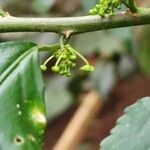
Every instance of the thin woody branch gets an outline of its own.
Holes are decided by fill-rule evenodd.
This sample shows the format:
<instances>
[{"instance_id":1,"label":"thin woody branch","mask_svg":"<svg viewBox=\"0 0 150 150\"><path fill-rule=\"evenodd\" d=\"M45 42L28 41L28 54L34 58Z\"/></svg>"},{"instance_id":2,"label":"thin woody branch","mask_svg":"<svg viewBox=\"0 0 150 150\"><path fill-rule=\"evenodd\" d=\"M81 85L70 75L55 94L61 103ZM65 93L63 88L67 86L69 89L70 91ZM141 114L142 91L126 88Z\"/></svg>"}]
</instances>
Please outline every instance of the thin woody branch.
<instances>
[{"instance_id":1,"label":"thin woody branch","mask_svg":"<svg viewBox=\"0 0 150 150\"><path fill-rule=\"evenodd\" d=\"M141 8L137 10L137 13L132 13L128 11L124 12L121 12L112 17L106 15L103 19L99 16L87 16L75 17L55 18L25 18L13 17L9 16L0 18L0 33L11 32L54 32L59 34L63 34L67 36L76 34L81 33L95 31L109 29L124 27L140 25L150 24L150 9L146 8Z\"/></svg>"}]
</instances>

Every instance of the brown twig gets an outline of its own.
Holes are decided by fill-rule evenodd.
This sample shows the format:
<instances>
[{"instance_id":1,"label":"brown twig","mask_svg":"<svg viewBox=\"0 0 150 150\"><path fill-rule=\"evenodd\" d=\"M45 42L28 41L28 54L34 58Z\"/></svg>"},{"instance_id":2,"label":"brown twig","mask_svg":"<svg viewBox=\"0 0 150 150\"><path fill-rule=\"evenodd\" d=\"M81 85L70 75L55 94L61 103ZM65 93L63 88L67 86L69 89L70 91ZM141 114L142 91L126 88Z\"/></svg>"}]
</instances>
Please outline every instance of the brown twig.
<instances>
[{"instance_id":1,"label":"brown twig","mask_svg":"<svg viewBox=\"0 0 150 150\"><path fill-rule=\"evenodd\" d=\"M54 147L53 150L72 150L76 149L78 145L82 140L85 134L88 129L89 126L92 121L93 117L94 119L96 115L99 111L102 105L102 101L98 93L94 91L92 91L84 97L83 101L76 112L68 125L64 131L62 135Z\"/></svg>"}]
</instances>

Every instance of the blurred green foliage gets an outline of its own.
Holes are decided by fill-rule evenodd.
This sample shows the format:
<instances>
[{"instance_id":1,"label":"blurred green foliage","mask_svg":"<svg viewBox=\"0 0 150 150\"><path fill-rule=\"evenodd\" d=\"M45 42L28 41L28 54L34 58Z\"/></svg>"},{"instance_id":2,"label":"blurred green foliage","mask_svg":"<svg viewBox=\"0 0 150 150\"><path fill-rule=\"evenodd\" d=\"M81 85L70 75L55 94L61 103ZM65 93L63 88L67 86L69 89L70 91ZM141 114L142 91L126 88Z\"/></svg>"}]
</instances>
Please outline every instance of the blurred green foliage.
<instances>
[{"instance_id":1,"label":"blurred green foliage","mask_svg":"<svg viewBox=\"0 0 150 150\"><path fill-rule=\"evenodd\" d=\"M100 145L100 149L103 150L144 150L149 149L149 145L150 141L149 137L150 131L150 126L149 122L150 118L149 119L150 113L150 108L149 110L150 104L150 97L145 97L141 99L140 99L135 103L125 109L124 114L117 120L117 124L116 125L111 131L111 135L110 135L103 140Z\"/></svg>"},{"instance_id":2,"label":"blurred green foliage","mask_svg":"<svg viewBox=\"0 0 150 150\"><path fill-rule=\"evenodd\" d=\"M139 64L142 70L145 74L149 74L150 76L150 30L149 25L147 28L146 26L142 32L142 35L140 36L137 44L138 48L137 47L138 51L136 53L137 58L139 62Z\"/></svg>"}]
</instances>

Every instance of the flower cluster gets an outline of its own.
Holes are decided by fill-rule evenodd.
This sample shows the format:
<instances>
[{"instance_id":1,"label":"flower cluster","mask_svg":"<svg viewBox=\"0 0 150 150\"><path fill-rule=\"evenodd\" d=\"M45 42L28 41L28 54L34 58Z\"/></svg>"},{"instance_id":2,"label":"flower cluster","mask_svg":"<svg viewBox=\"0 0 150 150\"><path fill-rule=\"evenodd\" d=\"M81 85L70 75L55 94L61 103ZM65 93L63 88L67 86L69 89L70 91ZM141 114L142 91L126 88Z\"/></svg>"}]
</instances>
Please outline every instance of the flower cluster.
<instances>
[{"instance_id":1,"label":"flower cluster","mask_svg":"<svg viewBox=\"0 0 150 150\"><path fill-rule=\"evenodd\" d=\"M75 67L76 65L76 61L77 57L80 57L85 63L86 64L79 69L86 72L89 72L94 71L94 67L90 65L88 61L78 52L68 44L67 44L65 45L61 48L62 49L57 50L54 54L45 61L43 65L40 66L43 71L47 70L46 64L52 59L55 58L56 60L56 62L54 66L52 66L51 70L55 73L57 73L63 76L67 76L67 77L71 76L71 69Z\"/></svg>"},{"instance_id":2,"label":"flower cluster","mask_svg":"<svg viewBox=\"0 0 150 150\"><path fill-rule=\"evenodd\" d=\"M99 0L99 3L92 9L90 9L89 13L92 15L99 15L103 17L104 16L107 14L110 15L114 15L115 8L116 9L121 9L121 7L122 1L120 0Z\"/></svg>"}]
</instances>

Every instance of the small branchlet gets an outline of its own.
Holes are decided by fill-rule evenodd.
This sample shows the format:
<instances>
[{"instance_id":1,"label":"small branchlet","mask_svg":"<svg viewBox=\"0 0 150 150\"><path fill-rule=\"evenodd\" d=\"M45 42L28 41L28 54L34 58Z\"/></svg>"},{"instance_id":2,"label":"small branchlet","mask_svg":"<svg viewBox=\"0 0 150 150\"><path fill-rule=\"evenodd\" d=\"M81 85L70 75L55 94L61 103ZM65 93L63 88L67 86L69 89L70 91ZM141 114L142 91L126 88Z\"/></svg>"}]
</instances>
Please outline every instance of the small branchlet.
<instances>
[{"instance_id":1,"label":"small branchlet","mask_svg":"<svg viewBox=\"0 0 150 150\"><path fill-rule=\"evenodd\" d=\"M78 57L82 59L85 64L85 65L80 68L81 71L89 72L94 71L94 67L91 65L89 63L85 57L81 55L78 51L73 48L72 47L71 45L67 44L64 45L62 38L60 41L60 49L59 49L43 63L44 64L39 67L44 71L48 70L47 69L47 66L46 66L48 62L54 58L56 59L55 65L53 66L52 66L51 70L55 73L57 73L63 76L65 76L70 77L71 75L71 71L76 65L76 61Z\"/></svg>"}]
</instances>

